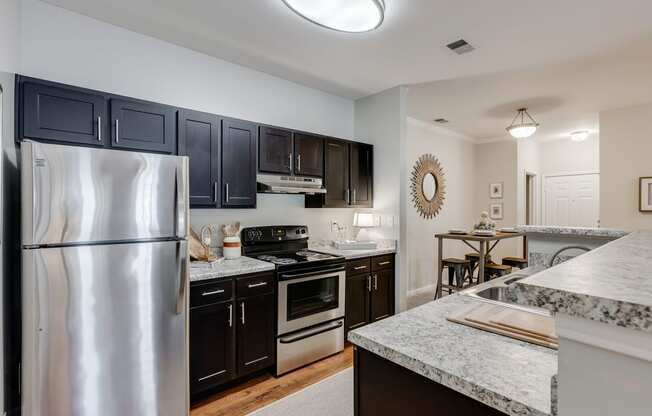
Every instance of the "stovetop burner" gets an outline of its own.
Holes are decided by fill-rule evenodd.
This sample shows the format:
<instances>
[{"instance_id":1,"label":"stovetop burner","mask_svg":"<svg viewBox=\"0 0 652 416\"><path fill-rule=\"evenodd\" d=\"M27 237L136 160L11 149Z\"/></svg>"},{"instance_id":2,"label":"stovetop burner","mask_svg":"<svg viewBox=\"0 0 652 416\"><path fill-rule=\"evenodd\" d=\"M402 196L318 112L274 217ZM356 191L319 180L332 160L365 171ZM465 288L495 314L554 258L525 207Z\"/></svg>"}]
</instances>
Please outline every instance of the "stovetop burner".
<instances>
[{"instance_id":1,"label":"stovetop burner","mask_svg":"<svg viewBox=\"0 0 652 416\"><path fill-rule=\"evenodd\" d=\"M270 262L274 264L281 265L286 265L293 264L298 262L298 260L292 258L284 257L279 257L272 255L261 255L257 257L260 260Z\"/></svg>"}]
</instances>

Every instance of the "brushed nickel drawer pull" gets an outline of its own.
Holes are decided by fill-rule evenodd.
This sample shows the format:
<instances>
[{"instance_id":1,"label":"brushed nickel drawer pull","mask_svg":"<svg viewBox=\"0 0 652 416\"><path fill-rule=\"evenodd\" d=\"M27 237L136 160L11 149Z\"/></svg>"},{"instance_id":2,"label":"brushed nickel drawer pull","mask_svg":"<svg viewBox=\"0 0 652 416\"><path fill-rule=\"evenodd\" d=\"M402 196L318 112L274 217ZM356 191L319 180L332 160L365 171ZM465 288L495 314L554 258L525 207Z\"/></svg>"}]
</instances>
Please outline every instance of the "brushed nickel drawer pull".
<instances>
[{"instance_id":1,"label":"brushed nickel drawer pull","mask_svg":"<svg viewBox=\"0 0 652 416\"><path fill-rule=\"evenodd\" d=\"M198 381L203 381L217 376L222 374L226 372L226 370L222 370L222 371L217 372L204 377L198 379Z\"/></svg>"},{"instance_id":2,"label":"brushed nickel drawer pull","mask_svg":"<svg viewBox=\"0 0 652 416\"><path fill-rule=\"evenodd\" d=\"M246 366L254 364L260 362L269 358L268 356L264 356L262 357L252 361L246 362L245 365Z\"/></svg>"},{"instance_id":3,"label":"brushed nickel drawer pull","mask_svg":"<svg viewBox=\"0 0 652 416\"><path fill-rule=\"evenodd\" d=\"M353 270L363 270L367 268L367 266L358 266L353 268L355 269Z\"/></svg>"},{"instance_id":4,"label":"brushed nickel drawer pull","mask_svg":"<svg viewBox=\"0 0 652 416\"><path fill-rule=\"evenodd\" d=\"M202 296L209 296L219 294L221 294L225 292L225 290L221 289L219 289L214 291L208 292L204 292L203 291Z\"/></svg>"},{"instance_id":5,"label":"brushed nickel drawer pull","mask_svg":"<svg viewBox=\"0 0 652 416\"><path fill-rule=\"evenodd\" d=\"M249 289L253 288L266 286L269 283L265 282L261 282L259 283L253 284L249 284L248 287Z\"/></svg>"},{"instance_id":6,"label":"brushed nickel drawer pull","mask_svg":"<svg viewBox=\"0 0 652 416\"><path fill-rule=\"evenodd\" d=\"M390 261L386 261L378 263L379 266L382 266L387 265L391 263Z\"/></svg>"}]
</instances>

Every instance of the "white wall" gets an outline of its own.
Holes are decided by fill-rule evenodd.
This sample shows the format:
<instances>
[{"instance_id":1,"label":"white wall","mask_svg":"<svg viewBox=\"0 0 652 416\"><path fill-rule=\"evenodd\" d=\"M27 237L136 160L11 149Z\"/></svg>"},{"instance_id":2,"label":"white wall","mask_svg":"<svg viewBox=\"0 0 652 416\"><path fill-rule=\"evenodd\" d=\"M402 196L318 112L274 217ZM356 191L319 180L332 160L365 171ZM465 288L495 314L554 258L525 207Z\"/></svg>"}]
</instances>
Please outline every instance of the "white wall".
<instances>
[{"instance_id":1,"label":"white wall","mask_svg":"<svg viewBox=\"0 0 652 416\"><path fill-rule=\"evenodd\" d=\"M411 202L407 212L407 232L409 248L408 256L408 293L434 286L436 282L437 243L434 234L446 232L452 228L470 229L475 219L476 213L472 204L475 180L474 161L476 145L466 138L450 131L412 118L408 118L406 147L407 166L409 173L420 156L430 153L438 159L444 171L446 192L442 211L433 219L423 219ZM458 241L449 241L444 244L444 257L454 257L463 258L470 249ZM408 176L402 186L409 189L411 184Z\"/></svg>"},{"instance_id":2,"label":"white wall","mask_svg":"<svg viewBox=\"0 0 652 416\"><path fill-rule=\"evenodd\" d=\"M539 204L541 193L541 175L540 150L541 144L533 139L524 139L517 142L518 161L517 162L518 167L517 172L517 224L526 224L526 174L532 174L536 175L535 182L535 202L533 222L536 224L540 213Z\"/></svg>"},{"instance_id":3,"label":"white wall","mask_svg":"<svg viewBox=\"0 0 652 416\"><path fill-rule=\"evenodd\" d=\"M539 146L541 166L541 170L544 175L585 172L599 172L600 152L600 147L598 133L592 133L587 140L580 142L574 142L569 139L565 139L542 142Z\"/></svg>"},{"instance_id":4,"label":"white wall","mask_svg":"<svg viewBox=\"0 0 652 416\"><path fill-rule=\"evenodd\" d=\"M652 104L638 106L601 112L599 117L600 121L600 169L601 173L600 190L602 197L600 202L601 222L602 226L627 229L652 229L652 213L642 213L638 211L639 205L639 177L652 177L652 126L650 122L652 118Z\"/></svg>"},{"instance_id":5,"label":"white wall","mask_svg":"<svg viewBox=\"0 0 652 416\"><path fill-rule=\"evenodd\" d=\"M21 39L20 73L32 76L193 109L344 138L354 138L354 101L313 89L183 48L35 0L23 0L21 18ZM328 224L331 219L348 224L352 222L353 210L307 210L303 208L303 197L286 195L258 195L259 208L255 210L192 210L191 223L197 231L205 224L222 224L239 220L243 225L306 224L318 238L331 238Z\"/></svg>"},{"instance_id":6,"label":"white wall","mask_svg":"<svg viewBox=\"0 0 652 416\"><path fill-rule=\"evenodd\" d=\"M19 57L19 20L20 0L0 0L0 71L13 72L17 72Z\"/></svg>"},{"instance_id":7,"label":"white wall","mask_svg":"<svg viewBox=\"0 0 652 416\"><path fill-rule=\"evenodd\" d=\"M397 87L377 94L357 100L355 104L355 137L369 143L374 144L374 210L383 215L383 223L393 222L393 227L385 227L379 231L383 237L397 239L399 243L396 264L396 300L397 310L404 310L406 306L407 280L407 261L406 254L408 250L406 237L405 216L407 200L406 187L400 186L406 182L402 179L406 177L405 160L406 99L407 91L405 87Z\"/></svg>"}]
</instances>

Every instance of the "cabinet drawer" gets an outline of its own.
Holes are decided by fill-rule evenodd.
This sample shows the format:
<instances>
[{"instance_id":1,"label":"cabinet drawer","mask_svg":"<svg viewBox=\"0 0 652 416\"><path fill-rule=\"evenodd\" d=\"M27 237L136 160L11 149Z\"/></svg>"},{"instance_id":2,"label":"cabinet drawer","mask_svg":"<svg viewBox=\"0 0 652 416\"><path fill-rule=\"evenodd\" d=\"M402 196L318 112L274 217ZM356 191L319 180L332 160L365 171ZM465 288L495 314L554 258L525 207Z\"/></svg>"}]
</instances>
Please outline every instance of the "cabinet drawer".
<instances>
[{"instance_id":1,"label":"cabinet drawer","mask_svg":"<svg viewBox=\"0 0 652 416\"><path fill-rule=\"evenodd\" d=\"M362 259L359 259L347 261L346 267L347 269L347 274L351 275L356 274L368 273L371 271L371 267L370 258L366 258Z\"/></svg>"},{"instance_id":2,"label":"cabinet drawer","mask_svg":"<svg viewBox=\"0 0 652 416\"><path fill-rule=\"evenodd\" d=\"M193 286L190 288L190 308L230 300L233 296L233 281L230 279L221 281Z\"/></svg>"},{"instance_id":3,"label":"cabinet drawer","mask_svg":"<svg viewBox=\"0 0 652 416\"><path fill-rule=\"evenodd\" d=\"M388 269L394 269L394 254L390 255L386 255L371 258L372 267L373 272L374 271Z\"/></svg>"},{"instance_id":4,"label":"cabinet drawer","mask_svg":"<svg viewBox=\"0 0 652 416\"><path fill-rule=\"evenodd\" d=\"M236 293L238 298L274 293L274 275L271 273L266 273L237 279L237 286Z\"/></svg>"}]
</instances>

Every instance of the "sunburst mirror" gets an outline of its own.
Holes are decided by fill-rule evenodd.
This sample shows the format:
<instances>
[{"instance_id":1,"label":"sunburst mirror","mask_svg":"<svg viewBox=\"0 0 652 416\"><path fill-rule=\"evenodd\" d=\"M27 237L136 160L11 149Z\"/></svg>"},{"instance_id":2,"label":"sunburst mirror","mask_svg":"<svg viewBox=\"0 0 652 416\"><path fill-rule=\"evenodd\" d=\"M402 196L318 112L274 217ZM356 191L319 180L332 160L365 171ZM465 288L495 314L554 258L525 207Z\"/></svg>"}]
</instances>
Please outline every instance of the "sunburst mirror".
<instances>
[{"instance_id":1,"label":"sunburst mirror","mask_svg":"<svg viewBox=\"0 0 652 416\"><path fill-rule=\"evenodd\" d=\"M413 202L415 207L422 217L429 219L434 218L442 208L445 197L445 182L443 170L437 158L430 154L424 154L418 159L413 168L411 179L411 193Z\"/></svg>"}]
</instances>

